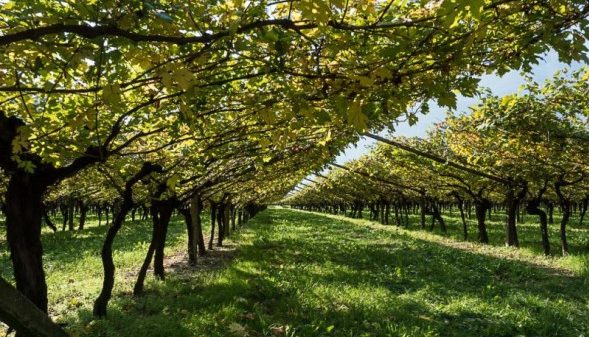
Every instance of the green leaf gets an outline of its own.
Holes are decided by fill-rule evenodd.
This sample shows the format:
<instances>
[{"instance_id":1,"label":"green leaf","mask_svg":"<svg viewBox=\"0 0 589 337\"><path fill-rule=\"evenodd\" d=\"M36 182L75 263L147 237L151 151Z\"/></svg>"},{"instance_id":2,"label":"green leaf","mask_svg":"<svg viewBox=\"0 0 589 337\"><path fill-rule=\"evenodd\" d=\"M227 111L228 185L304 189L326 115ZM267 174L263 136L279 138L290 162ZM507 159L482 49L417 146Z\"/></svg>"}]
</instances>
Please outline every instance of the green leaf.
<instances>
[{"instance_id":1,"label":"green leaf","mask_svg":"<svg viewBox=\"0 0 589 337\"><path fill-rule=\"evenodd\" d=\"M172 190L176 187L180 179L181 178L177 175L174 175L168 179L166 183L167 183L168 188Z\"/></svg>"},{"instance_id":2,"label":"green leaf","mask_svg":"<svg viewBox=\"0 0 589 337\"><path fill-rule=\"evenodd\" d=\"M356 130L360 132L366 131L367 127L368 118L362 111L362 104L361 100L355 100L350 106L348 110L348 122L353 125Z\"/></svg>"},{"instance_id":3,"label":"green leaf","mask_svg":"<svg viewBox=\"0 0 589 337\"><path fill-rule=\"evenodd\" d=\"M120 108L121 100L121 92L119 84L109 84L104 87L102 93L102 98L103 102L112 108Z\"/></svg>"},{"instance_id":4,"label":"green leaf","mask_svg":"<svg viewBox=\"0 0 589 337\"><path fill-rule=\"evenodd\" d=\"M263 120L268 124L272 124L276 122L276 117L275 112L271 109L267 107L260 110L259 113Z\"/></svg>"},{"instance_id":5,"label":"green leaf","mask_svg":"<svg viewBox=\"0 0 589 337\"><path fill-rule=\"evenodd\" d=\"M417 116L414 114L412 113L408 115L408 122L409 126L412 126L416 124L418 120Z\"/></svg>"},{"instance_id":6,"label":"green leaf","mask_svg":"<svg viewBox=\"0 0 589 337\"><path fill-rule=\"evenodd\" d=\"M186 91L190 89L193 85L194 79L193 73L189 70L186 68L179 68L174 71L173 76L176 81L180 87L181 88Z\"/></svg>"},{"instance_id":7,"label":"green leaf","mask_svg":"<svg viewBox=\"0 0 589 337\"><path fill-rule=\"evenodd\" d=\"M456 96L457 95L452 92L448 91L439 96L437 101L439 106L443 107L447 107L452 109L456 109L457 105L457 100Z\"/></svg>"}]
</instances>

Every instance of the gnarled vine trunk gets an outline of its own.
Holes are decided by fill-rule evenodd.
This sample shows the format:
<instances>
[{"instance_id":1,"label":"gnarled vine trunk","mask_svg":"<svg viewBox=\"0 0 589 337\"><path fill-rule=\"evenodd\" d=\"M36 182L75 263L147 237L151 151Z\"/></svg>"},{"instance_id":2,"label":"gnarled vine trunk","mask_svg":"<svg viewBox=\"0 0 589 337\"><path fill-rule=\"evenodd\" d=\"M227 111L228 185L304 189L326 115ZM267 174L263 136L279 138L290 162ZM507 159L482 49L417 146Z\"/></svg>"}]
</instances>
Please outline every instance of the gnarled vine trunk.
<instances>
[{"instance_id":1,"label":"gnarled vine trunk","mask_svg":"<svg viewBox=\"0 0 589 337\"><path fill-rule=\"evenodd\" d=\"M527 192L527 183L524 182L524 184L520 191L516 194L515 190L516 186L509 186L508 189L505 200L506 208L507 221L506 226L506 245L509 246L519 247L519 242L517 233L517 229L516 225L518 220L518 213L519 205L525 196Z\"/></svg>"},{"instance_id":2,"label":"gnarled vine trunk","mask_svg":"<svg viewBox=\"0 0 589 337\"><path fill-rule=\"evenodd\" d=\"M42 311L47 313L47 288L42 260L43 252L41 238L41 228L43 212L42 197L46 189L46 185L42 183L33 175L25 173L14 173L9 181L5 197L6 203L6 220L7 240L10 247L14 273L17 289L22 293Z\"/></svg>"},{"instance_id":3,"label":"gnarled vine trunk","mask_svg":"<svg viewBox=\"0 0 589 337\"><path fill-rule=\"evenodd\" d=\"M164 251L169 223L175 207L176 200L166 200L159 205L159 212L160 216L158 229L155 233L158 235L155 239L154 266L154 273L157 278L164 280L165 278L164 257L165 257Z\"/></svg>"},{"instance_id":4,"label":"gnarled vine trunk","mask_svg":"<svg viewBox=\"0 0 589 337\"><path fill-rule=\"evenodd\" d=\"M226 227L225 220L225 204L221 202L218 206L217 211L217 224L218 230L217 245L218 247L222 247L226 232L225 225Z\"/></svg>"},{"instance_id":5,"label":"gnarled vine trunk","mask_svg":"<svg viewBox=\"0 0 589 337\"><path fill-rule=\"evenodd\" d=\"M159 225L159 216L158 211L156 207L152 205L150 209L152 216L152 238L149 245L144 261L138 273L137 279L134 288L133 292L134 296L138 296L142 294L144 289L144 281L148 270L152 260L155 249L156 244L154 238L158 236L156 233L158 229Z\"/></svg>"},{"instance_id":6,"label":"gnarled vine trunk","mask_svg":"<svg viewBox=\"0 0 589 337\"><path fill-rule=\"evenodd\" d=\"M115 267L112 252L112 247L115 238L123 223L128 212L133 206L133 201L132 188L138 181L152 172L161 170L161 167L146 162L139 171L126 182L123 194L123 200L113 220L113 224L108 230L101 252L104 273L103 284L100 294L94 303L93 312L94 315L100 317L106 316L108 303L112 295L112 290L114 286L115 277Z\"/></svg>"},{"instance_id":7,"label":"gnarled vine trunk","mask_svg":"<svg viewBox=\"0 0 589 337\"><path fill-rule=\"evenodd\" d=\"M477 220L478 232L478 241L482 243L488 244L489 240L485 222L486 215L487 211L490 206L490 201L486 199L482 198L474 201L475 207L475 212Z\"/></svg>"},{"instance_id":8,"label":"gnarled vine trunk","mask_svg":"<svg viewBox=\"0 0 589 337\"><path fill-rule=\"evenodd\" d=\"M464 207L464 201L458 193L459 192L455 192L450 194L456 199L457 205L459 209L460 214L463 227L463 239L466 241L468 237L468 232L467 223L465 218Z\"/></svg>"},{"instance_id":9,"label":"gnarled vine trunk","mask_svg":"<svg viewBox=\"0 0 589 337\"><path fill-rule=\"evenodd\" d=\"M545 256L550 254L550 246L548 232L547 214L543 210L539 208L540 200L538 199L533 199L528 202L526 209L528 214L535 215L539 216L542 244Z\"/></svg>"},{"instance_id":10,"label":"gnarled vine trunk","mask_svg":"<svg viewBox=\"0 0 589 337\"><path fill-rule=\"evenodd\" d=\"M208 245L208 249L211 250L213 249L214 236L215 232L215 227L217 211L217 207L216 203L212 202L210 204L210 212L211 230Z\"/></svg>"},{"instance_id":11,"label":"gnarled vine trunk","mask_svg":"<svg viewBox=\"0 0 589 337\"><path fill-rule=\"evenodd\" d=\"M550 246L548 234L548 230L547 215L539 206L543 196L547 189L548 184L548 180L545 180L543 187L538 191L537 195L527 202L526 211L529 214L538 216L540 221L540 228L541 232L542 244L545 255L550 255Z\"/></svg>"},{"instance_id":12,"label":"gnarled vine trunk","mask_svg":"<svg viewBox=\"0 0 589 337\"><path fill-rule=\"evenodd\" d=\"M427 209L426 211L427 206L426 201L424 196L422 195L420 199L420 204L419 202L420 208L420 224L422 229L425 229L426 223L426 215Z\"/></svg>"},{"instance_id":13,"label":"gnarled vine trunk","mask_svg":"<svg viewBox=\"0 0 589 337\"><path fill-rule=\"evenodd\" d=\"M79 220L79 224L78 228L79 230L83 230L85 228L85 224L88 210L88 205L82 201L80 201L79 204L80 216Z\"/></svg>"},{"instance_id":14,"label":"gnarled vine trunk","mask_svg":"<svg viewBox=\"0 0 589 337\"><path fill-rule=\"evenodd\" d=\"M565 196L561 188L570 184L564 181L564 177L562 175L558 181L554 184L556 193L558 197L559 201L559 205L561 209L562 215L560 226L561 250L563 256L568 255L569 250L568 246L566 229L571 215L571 200Z\"/></svg>"},{"instance_id":15,"label":"gnarled vine trunk","mask_svg":"<svg viewBox=\"0 0 589 337\"><path fill-rule=\"evenodd\" d=\"M203 206L202 201L200 195L195 195L191 200L190 212L192 223L192 227L194 242L196 247L193 247L194 252L198 246L198 254L202 256L206 254L206 249L202 230L202 226L201 215Z\"/></svg>"},{"instance_id":16,"label":"gnarled vine trunk","mask_svg":"<svg viewBox=\"0 0 589 337\"><path fill-rule=\"evenodd\" d=\"M589 195L587 195L584 199L581 206L579 221L579 226L581 226L583 225L583 221L586 214L587 210L589 207Z\"/></svg>"}]
</instances>

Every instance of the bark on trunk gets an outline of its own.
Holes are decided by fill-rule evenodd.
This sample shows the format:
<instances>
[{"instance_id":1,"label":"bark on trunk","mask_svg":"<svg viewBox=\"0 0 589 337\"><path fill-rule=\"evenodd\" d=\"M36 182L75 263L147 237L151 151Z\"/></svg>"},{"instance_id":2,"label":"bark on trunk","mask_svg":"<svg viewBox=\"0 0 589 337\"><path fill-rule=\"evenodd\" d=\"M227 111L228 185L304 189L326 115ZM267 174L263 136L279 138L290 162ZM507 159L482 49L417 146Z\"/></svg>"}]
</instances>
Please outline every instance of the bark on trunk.
<instances>
[{"instance_id":1,"label":"bark on trunk","mask_svg":"<svg viewBox=\"0 0 589 337\"><path fill-rule=\"evenodd\" d=\"M68 220L68 209L66 204L61 204L60 207L60 211L62 215L63 220L62 227L62 231L65 231Z\"/></svg>"},{"instance_id":2,"label":"bark on trunk","mask_svg":"<svg viewBox=\"0 0 589 337\"><path fill-rule=\"evenodd\" d=\"M516 220L517 213L519 201L516 197L514 189L509 189L506 198L506 210L507 214L506 233L506 245L509 246L519 247L519 242L517 233Z\"/></svg>"},{"instance_id":3,"label":"bark on trunk","mask_svg":"<svg viewBox=\"0 0 589 337\"><path fill-rule=\"evenodd\" d=\"M420 200L420 220L421 228L424 229L425 229L426 223L426 202L424 197L422 196Z\"/></svg>"},{"instance_id":4,"label":"bark on trunk","mask_svg":"<svg viewBox=\"0 0 589 337\"><path fill-rule=\"evenodd\" d=\"M68 205L68 229L69 231L73 231L75 227L74 226L74 211L75 209L73 200L69 200Z\"/></svg>"},{"instance_id":5,"label":"bark on trunk","mask_svg":"<svg viewBox=\"0 0 589 337\"><path fill-rule=\"evenodd\" d=\"M231 205L230 210L230 218L232 232L236 230L236 207L233 205Z\"/></svg>"},{"instance_id":6,"label":"bark on trunk","mask_svg":"<svg viewBox=\"0 0 589 337\"><path fill-rule=\"evenodd\" d=\"M191 265L195 265L197 261L197 253L195 240L194 238L193 227L190 209L179 208L179 212L183 215L187 231L188 242L187 245L187 251L189 263Z\"/></svg>"},{"instance_id":7,"label":"bark on trunk","mask_svg":"<svg viewBox=\"0 0 589 337\"><path fill-rule=\"evenodd\" d=\"M11 257L17 289L45 313L47 312L47 288L42 261L43 252L41 240L41 228L43 209L42 198L45 188L40 184L29 174L23 173L13 175L9 182L5 196L6 204L6 218L7 240L11 250Z\"/></svg>"},{"instance_id":8,"label":"bark on trunk","mask_svg":"<svg viewBox=\"0 0 589 337\"><path fill-rule=\"evenodd\" d=\"M213 249L213 245L215 230L216 217L217 209L216 204L211 202L210 216L211 226L211 230L208 245L208 249L211 250Z\"/></svg>"},{"instance_id":9,"label":"bark on trunk","mask_svg":"<svg viewBox=\"0 0 589 337\"><path fill-rule=\"evenodd\" d=\"M580 213L579 226L581 226L583 225L583 221L586 214L587 210L589 207L589 196L586 196L582 204Z\"/></svg>"},{"instance_id":10,"label":"bark on trunk","mask_svg":"<svg viewBox=\"0 0 589 337\"><path fill-rule=\"evenodd\" d=\"M545 255L550 255L550 245L548 236L548 232L547 215L539 206L543 196L547 189L548 185L548 180L545 180L543 186L533 198L529 200L526 206L525 211L529 214L538 216L540 221L540 228L541 232L542 244Z\"/></svg>"},{"instance_id":11,"label":"bark on trunk","mask_svg":"<svg viewBox=\"0 0 589 337\"><path fill-rule=\"evenodd\" d=\"M458 193L459 192L454 192L453 195L456 200L459 210L463 227L463 237L464 241L467 241L468 235L468 230L466 221L465 217L464 206L464 201Z\"/></svg>"},{"instance_id":12,"label":"bark on trunk","mask_svg":"<svg viewBox=\"0 0 589 337\"><path fill-rule=\"evenodd\" d=\"M434 221L437 220L440 226L441 231L444 233L448 232L446 227L445 222L441 215L440 208L435 204L437 203L433 202L432 205L433 214L432 214Z\"/></svg>"},{"instance_id":13,"label":"bark on trunk","mask_svg":"<svg viewBox=\"0 0 589 337\"><path fill-rule=\"evenodd\" d=\"M159 226L157 234L154 258L154 273L157 278L164 280L165 278L164 259L165 255L164 253L167 234L169 224L174 208L175 200L166 200L160 207L160 217Z\"/></svg>"},{"instance_id":14,"label":"bark on trunk","mask_svg":"<svg viewBox=\"0 0 589 337\"><path fill-rule=\"evenodd\" d=\"M144 282L147 272L152 261L156 245L155 241L156 233L158 229L159 225L159 215L156 207L152 205L151 210L153 227L152 225L152 238L149 246L143 263L138 273L137 279L134 288L133 292L134 296L138 296L142 294L144 289Z\"/></svg>"},{"instance_id":15,"label":"bark on trunk","mask_svg":"<svg viewBox=\"0 0 589 337\"><path fill-rule=\"evenodd\" d=\"M98 218L98 226L101 226L102 218L102 209L99 205L96 210Z\"/></svg>"},{"instance_id":16,"label":"bark on trunk","mask_svg":"<svg viewBox=\"0 0 589 337\"><path fill-rule=\"evenodd\" d=\"M529 200L526 210L528 214L535 215L539 216L542 241L542 245L545 255L550 255L550 247L548 235L547 222L547 215L544 211L539 208L540 200L538 199Z\"/></svg>"},{"instance_id":17,"label":"bark on trunk","mask_svg":"<svg viewBox=\"0 0 589 337\"><path fill-rule=\"evenodd\" d=\"M95 301L93 309L93 314L98 317L102 317L106 316L107 310L107 306L112 294L112 290L114 286L115 278L114 279L115 267L112 255L112 246L115 238L123 223L126 213L126 209L122 209L115 218L111 227L109 227L102 249L101 254L104 276L102 290L98 297Z\"/></svg>"},{"instance_id":18,"label":"bark on trunk","mask_svg":"<svg viewBox=\"0 0 589 337\"><path fill-rule=\"evenodd\" d=\"M87 215L88 207L84 202L80 202L79 205L80 213L78 230L83 230L85 226L85 223Z\"/></svg>"},{"instance_id":19,"label":"bark on trunk","mask_svg":"<svg viewBox=\"0 0 589 337\"><path fill-rule=\"evenodd\" d=\"M230 229L231 229L230 225L230 221L229 217L230 213L230 207L228 204L224 204L224 210L222 213L223 225L224 233L223 237L225 238L230 236Z\"/></svg>"},{"instance_id":20,"label":"bark on trunk","mask_svg":"<svg viewBox=\"0 0 589 337\"><path fill-rule=\"evenodd\" d=\"M224 222L225 205L221 203L218 207L217 212L218 237L217 244L218 247L222 247L223 242L225 235L225 228L226 224Z\"/></svg>"},{"instance_id":21,"label":"bark on trunk","mask_svg":"<svg viewBox=\"0 0 589 337\"><path fill-rule=\"evenodd\" d=\"M203 206L202 201L199 195L195 195L191 200L191 205L190 212L192 225L192 229L194 242L193 241L194 246L191 248L195 253L198 249L198 254L202 256L206 254L206 249L202 230L202 226L201 215Z\"/></svg>"},{"instance_id":22,"label":"bark on trunk","mask_svg":"<svg viewBox=\"0 0 589 337\"><path fill-rule=\"evenodd\" d=\"M561 206L562 212L562 217L560 225L561 248L562 255L564 256L568 255L569 251L566 230L567 225L570 218L570 200L569 202L568 200L563 202L569 205L563 206Z\"/></svg>"},{"instance_id":23,"label":"bark on trunk","mask_svg":"<svg viewBox=\"0 0 589 337\"><path fill-rule=\"evenodd\" d=\"M489 242L488 234L487 233L485 221L487 209L490 207L490 202L485 199L480 200L475 200L475 212L477 220L478 230L478 241L482 243L488 244Z\"/></svg>"},{"instance_id":24,"label":"bark on trunk","mask_svg":"<svg viewBox=\"0 0 589 337\"><path fill-rule=\"evenodd\" d=\"M145 163L139 171L125 183L125 187L123 193L123 200L113 220L113 224L109 229L102 248L101 255L103 265L104 277L101 292L95 301L93 309L93 314L98 317L104 317L107 313L107 306L112 294L112 290L114 286L115 267L112 254L112 246L115 238L123 223L128 212L133 205L132 187L140 180L152 172L161 170L160 166Z\"/></svg>"},{"instance_id":25,"label":"bark on trunk","mask_svg":"<svg viewBox=\"0 0 589 337\"><path fill-rule=\"evenodd\" d=\"M555 190L559 200L559 204L561 209L562 215L560 226L561 250L563 256L567 256L569 251L567 239L566 228L570 218L571 212L571 200L564 195L562 191L562 187L566 185L562 179L561 179L555 183Z\"/></svg>"},{"instance_id":26,"label":"bark on trunk","mask_svg":"<svg viewBox=\"0 0 589 337\"><path fill-rule=\"evenodd\" d=\"M43 215L45 222L47 225L47 226L51 228L51 229L54 233L57 232L57 228L53 222L52 222L45 206L43 206Z\"/></svg>"}]
</instances>

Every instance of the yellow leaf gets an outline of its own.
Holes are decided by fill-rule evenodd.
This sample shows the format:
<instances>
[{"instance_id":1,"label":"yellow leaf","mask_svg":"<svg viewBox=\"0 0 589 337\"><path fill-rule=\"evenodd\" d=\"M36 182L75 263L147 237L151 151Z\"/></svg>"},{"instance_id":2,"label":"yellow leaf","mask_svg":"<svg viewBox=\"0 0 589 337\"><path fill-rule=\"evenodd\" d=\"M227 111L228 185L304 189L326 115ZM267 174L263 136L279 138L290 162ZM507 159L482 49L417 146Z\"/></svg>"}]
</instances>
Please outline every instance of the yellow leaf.
<instances>
[{"instance_id":1,"label":"yellow leaf","mask_svg":"<svg viewBox=\"0 0 589 337\"><path fill-rule=\"evenodd\" d=\"M172 80L172 76L170 74L167 70L163 70L165 71L160 71L160 73L159 74L162 80L162 84L163 84L165 88L171 89L173 86Z\"/></svg>"},{"instance_id":2,"label":"yellow leaf","mask_svg":"<svg viewBox=\"0 0 589 337\"><path fill-rule=\"evenodd\" d=\"M194 77L191 71L185 68L178 68L180 69L176 69L173 73L173 76L176 81L180 87L181 88L186 91L192 87L194 79Z\"/></svg>"},{"instance_id":3,"label":"yellow leaf","mask_svg":"<svg viewBox=\"0 0 589 337\"><path fill-rule=\"evenodd\" d=\"M582 81L588 81L589 79L589 70L588 70L583 74L582 79Z\"/></svg>"},{"instance_id":4,"label":"yellow leaf","mask_svg":"<svg viewBox=\"0 0 589 337\"><path fill-rule=\"evenodd\" d=\"M369 87L373 85L374 84L374 80L372 78L365 76L361 76L359 77L360 85L363 87Z\"/></svg>"},{"instance_id":5,"label":"yellow leaf","mask_svg":"<svg viewBox=\"0 0 589 337\"><path fill-rule=\"evenodd\" d=\"M121 93L119 84L109 84L104 87L102 93L102 98L103 102L111 107L120 107L121 99Z\"/></svg>"},{"instance_id":6,"label":"yellow leaf","mask_svg":"<svg viewBox=\"0 0 589 337\"><path fill-rule=\"evenodd\" d=\"M391 79L392 77L391 72L387 69L383 67L376 69L373 73L374 75L383 79Z\"/></svg>"},{"instance_id":7,"label":"yellow leaf","mask_svg":"<svg viewBox=\"0 0 589 337\"><path fill-rule=\"evenodd\" d=\"M276 116L273 110L269 108L263 108L263 109L259 111L259 113L262 118L267 124L271 124L275 123L276 119Z\"/></svg>"},{"instance_id":8,"label":"yellow leaf","mask_svg":"<svg viewBox=\"0 0 589 337\"><path fill-rule=\"evenodd\" d=\"M271 142L266 138L261 138L259 141L260 146L263 148L268 148L271 144Z\"/></svg>"},{"instance_id":9,"label":"yellow leaf","mask_svg":"<svg viewBox=\"0 0 589 337\"><path fill-rule=\"evenodd\" d=\"M328 131L324 138L317 143L321 146L324 146L332 139L331 130L328 130Z\"/></svg>"},{"instance_id":10,"label":"yellow leaf","mask_svg":"<svg viewBox=\"0 0 589 337\"><path fill-rule=\"evenodd\" d=\"M174 175L167 180L167 185L170 189L174 189L177 185L180 179L181 178L177 175Z\"/></svg>"},{"instance_id":11,"label":"yellow leaf","mask_svg":"<svg viewBox=\"0 0 589 337\"><path fill-rule=\"evenodd\" d=\"M329 5L326 0L305 0L301 1L300 8L304 19L315 20L319 25L326 24L330 20L331 12Z\"/></svg>"},{"instance_id":12,"label":"yellow leaf","mask_svg":"<svg viewBox=\"0 0 589 337\"><path fill-rule=\"evenodd\" d=\"M355 100L350 106L348 110L348 122L354 126L357 131L362 132L367 129L367 125L368 119L366 115L362 111L362 100Z\"/></svg>"}]
</instances>

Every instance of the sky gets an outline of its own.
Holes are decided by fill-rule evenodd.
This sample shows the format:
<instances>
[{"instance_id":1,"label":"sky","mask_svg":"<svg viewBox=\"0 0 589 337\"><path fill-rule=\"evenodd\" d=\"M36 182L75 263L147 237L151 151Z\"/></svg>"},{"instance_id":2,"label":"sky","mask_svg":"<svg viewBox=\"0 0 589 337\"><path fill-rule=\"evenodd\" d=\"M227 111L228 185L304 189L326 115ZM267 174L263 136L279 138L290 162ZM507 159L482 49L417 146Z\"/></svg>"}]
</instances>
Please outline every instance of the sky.
<instances>
[{"instance_id":1,"label":"sky","mask_svg":"<svg viewBox=\"0 0 589 337\"><path fill-rule=\"evenodd\" d=\"M489 88L494 95L501 96L517 92L521 86L525 83L524 77L517 71L512 71L500 77L496 75L486 75L482 77L479 86ZM394 134L400 136L413 136L422 137L426 135L426 131L434 124L443 120L445 115L446 108L441 108L432 103L430 113L426 115L419 115L419 121L411 127L406 122L401 123L397 126ZM559 70L567 68L574 70L581 67L581 63L576 63L569 65L559 62L558 55L554 52L550 52L543 56L543 61L534 67L530 75L534 81L541 83L550 78ZM346 162L357 158L369 152L370 146L377 142L371 139L363 138L356 144L351 145L335 159L337 163L342 164ZM479 102L479 98L458 97L457 104L457 112L468 111L469 106L475 105Z\"/></svg>"},{"instance_id":2,"label":"sky","mask_svg":"<svg viewBox=\"0 0 589 337\"><path fill-rule=\"evenodd\" d=\"M526 82L523 75L516 71L511 71L502 76L492 75L483 75L479 84L480 87L487 88L495 95L502 96L518 92L520 87ZM428 129L436 123L441 122L445 116L446 108L441 108L433 103L430 106L430 112L426 115L418 115L419 119L417 123L410 127L407 122L399 123L395 130L394 135L424 137ZM547 79L552 78L557 71L565 69L575 70L579 69L582 65L581 63L574 63L569 65L559 62L558 55L554 52L549 52L543 56L543 60L537 65L533 67L532 72L527 74L537 83L542 83ZM344 164L349 161L358 158L363 155L369 153L370 147L376 143L375 140L362 137L358 143L352 144L336 158L335 162L339 164ZM468 107L478 104L480 99L476 97L471 98L459 96L457 100L457 112L468 111ZM388 132L383 132L379 134L384 137ZM313 179L314 175L310 174L307 178ZM322 173L325 174L330 169L327 169ZM304 184L308 184L308 181L303 181ZM299 188L305 185L299 184ZM290 191L292 194L295 190Z\"/></svg>"}]
</instances>

